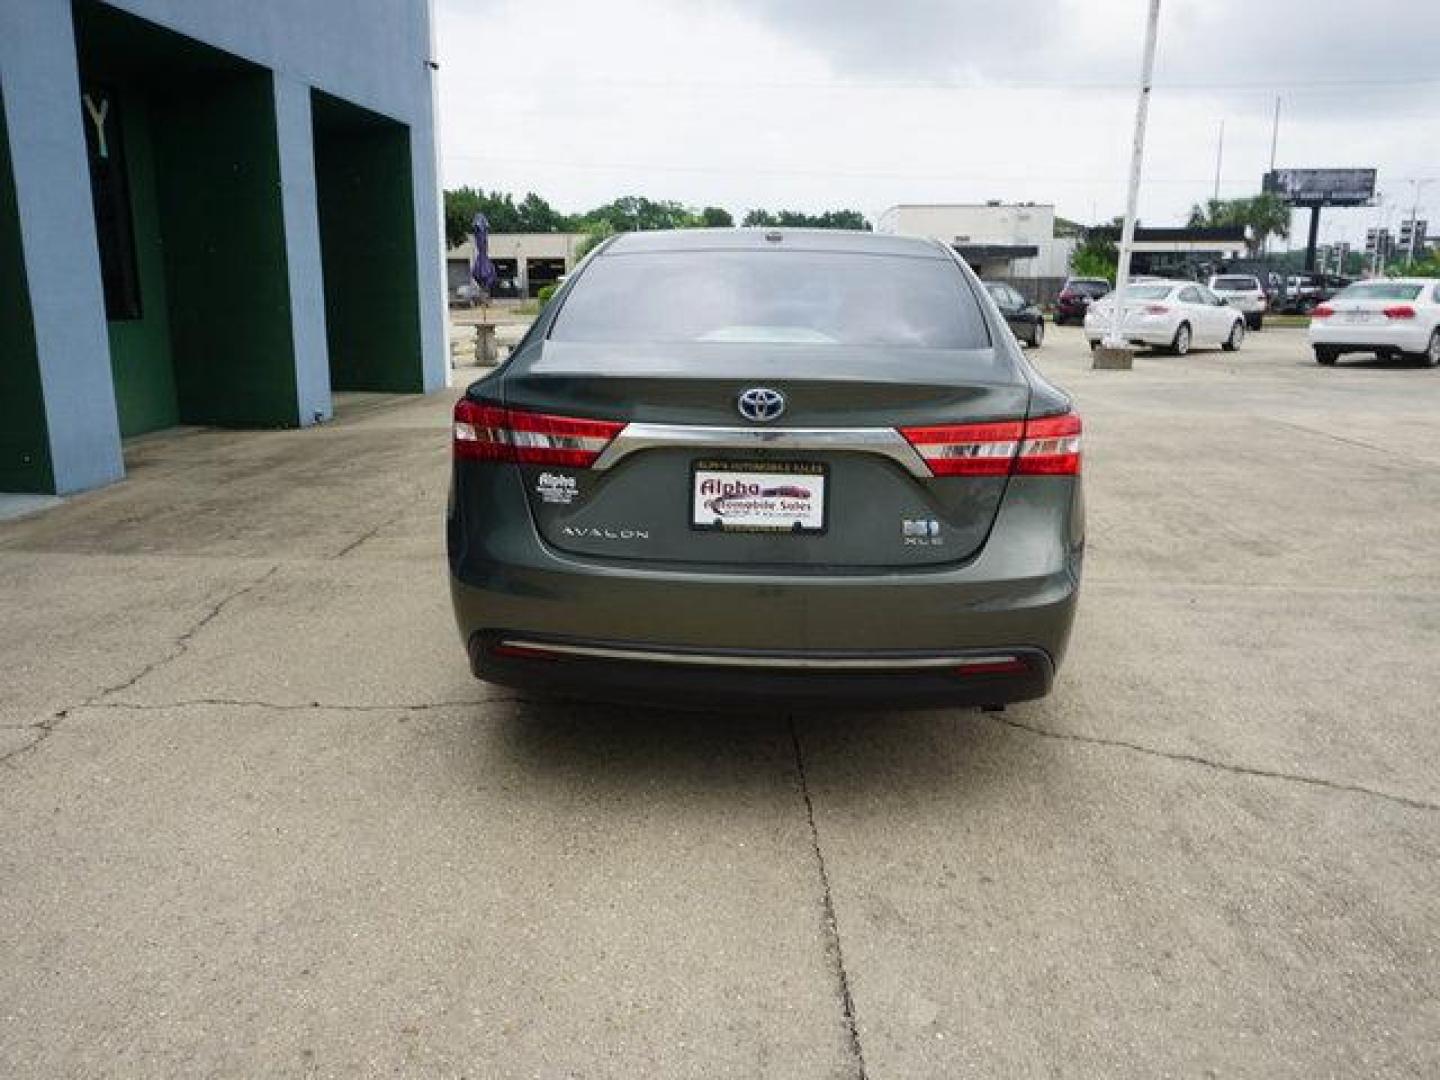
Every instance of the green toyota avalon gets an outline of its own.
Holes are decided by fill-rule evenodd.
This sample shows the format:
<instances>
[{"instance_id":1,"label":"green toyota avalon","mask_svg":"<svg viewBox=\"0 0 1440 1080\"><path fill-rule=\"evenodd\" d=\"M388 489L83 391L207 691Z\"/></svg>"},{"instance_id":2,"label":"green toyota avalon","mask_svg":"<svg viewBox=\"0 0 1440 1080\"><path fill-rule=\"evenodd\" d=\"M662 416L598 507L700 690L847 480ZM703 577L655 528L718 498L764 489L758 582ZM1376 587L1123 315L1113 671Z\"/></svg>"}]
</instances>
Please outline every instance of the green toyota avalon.
<instances>
[{"instance_id":1,"label":"green toyota avalon","mask_svg":"<svg viewBox=\"0 0 1440 1080\"><path fill-rule=\"evenodd\" d=\"M489 682L570 696L703 706L763 701L780 706L826 703L873 709L932 704L994 707L1047 694L1064 654L1077 602L1084 541L1079 420L1067 396L1033 370L976 276L949 248L931 241L865 233L786 230L647 231L606 242L578 267L503 365L470 386L455 408L447 538L455 615L475 675Z\"/></svg>"}]
</instances>

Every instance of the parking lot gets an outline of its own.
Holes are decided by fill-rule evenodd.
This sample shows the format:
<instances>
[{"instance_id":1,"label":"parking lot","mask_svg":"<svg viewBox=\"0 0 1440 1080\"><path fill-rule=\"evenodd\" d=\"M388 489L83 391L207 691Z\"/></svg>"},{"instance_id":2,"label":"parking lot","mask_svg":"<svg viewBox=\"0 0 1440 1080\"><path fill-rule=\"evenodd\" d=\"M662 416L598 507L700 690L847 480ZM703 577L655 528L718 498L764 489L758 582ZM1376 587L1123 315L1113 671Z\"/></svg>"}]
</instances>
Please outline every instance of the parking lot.
<instances>
[{"instance_id":1,"label":"parking lot","mask_svg":"<svg viewBox=\"0 0 1440 1080\"><path fill-rule=\"evenodd\" d=\"M1266 329L1237 352L1139 358L1133 372L1095 371L1078 328L1054 328L1036 362L1076 396L1086 419L1089 532L1085 587L1071 655L1052 697L996 714L939 711L874 716L666 713L530 701L472 681L450 617L442 534L451 393L424 398L346 397L333 424L312 431L167 433L130 444L127 482L0 528L0 1073L10 1078L109 1075L504 1077L1436 1076L1440 1061L1440 371L1355 362L1318 368L1297 330Z\"/></svg>"}]
</instances>

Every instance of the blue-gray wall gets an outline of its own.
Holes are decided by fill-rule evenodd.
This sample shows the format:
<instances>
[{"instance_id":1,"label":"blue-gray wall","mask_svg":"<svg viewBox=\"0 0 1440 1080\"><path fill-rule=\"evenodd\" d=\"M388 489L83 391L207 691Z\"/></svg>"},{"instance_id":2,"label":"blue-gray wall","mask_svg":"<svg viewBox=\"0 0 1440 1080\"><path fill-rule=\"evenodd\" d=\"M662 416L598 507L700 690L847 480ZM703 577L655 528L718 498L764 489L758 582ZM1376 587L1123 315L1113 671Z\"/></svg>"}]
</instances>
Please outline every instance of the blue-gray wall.
<instances>
[{"instance_id":1,"label":"blue-gray wall","mask_svg":"<svg viewBox=\"0 0 1440 1080\"><path fill-rule=\"evenodd\" d=\"M425 390L439 389L445 382L443 254L434 124L434 95L429 4L423 0L108 0L110 5L269 69L273 74L296 365L297 419L304 425L332 415L309 91L313 87L405 124L410 132ZM66 0L0 0L0 93L5 105L26 272L29 283L57 489L63 494L108 483L123 475L88 177L71 6Z\"/></svg>"}]
</instances>

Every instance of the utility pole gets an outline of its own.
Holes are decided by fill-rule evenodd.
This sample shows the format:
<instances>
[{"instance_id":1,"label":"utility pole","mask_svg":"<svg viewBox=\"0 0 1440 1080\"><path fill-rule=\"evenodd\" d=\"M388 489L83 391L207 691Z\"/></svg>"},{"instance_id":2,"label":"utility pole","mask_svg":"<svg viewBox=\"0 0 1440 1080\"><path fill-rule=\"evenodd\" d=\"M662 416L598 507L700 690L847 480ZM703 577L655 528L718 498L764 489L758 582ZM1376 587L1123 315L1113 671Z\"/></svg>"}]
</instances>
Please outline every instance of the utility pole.
<instances>
[{"instance_id":1,"label":"utility pole","mask_svg":"<svg viewBox=\"0 0 1440 1080\"><path fill-rule=\"evenodd\" d=\"M1420 193L1424 185L1433 182L1429 179L1422 179L1416 178L1411 180L1414 191L1414 196L1410 221L1410 240L1408 258L1409 263L1413 264L1415 260L1418 235L1418 217L1420 206Z\"/></svg>"},{"instance_id":2,"label":"utility pole","mask_svg":"<svg viewBox=\"0 0 1440 1080\"><path fill-rule=\"evenodd\" d=\"M1275 102L1274 115L1272 129L1272 140L1270 156L1270 172L1274 171L1276 162L1281 104L1281 97L1277 95Z\"/></svg>"},{"instance_id":3,"label":"utility pole","mask_svg":"<svg viewBox=\"0 0 1440 1080\"><path fill-rule=\"evenodd\" d=\"M1223 159L1223 147L1225 124L1223 117L1219 122L1219 131L1218 138L1213 201L1219 202L1222 163Z\"/></svg>"},{"instance_id":4,"label":"utility pole","mask_svg":"<svg viewBox=\"0 0 1440 1080\"><path fill-rule=\"evenodd\" d=\"M1140 85L1138 94L1126 208L1118 260L1111 327L1096 358L1097 362L1109 366L1128 368L1132 366L1132 353L1127 347L1122 332L1124 308L1131 263L1149 103L1151 97L1160 5L1160 0L1150 0L1144 44Z\"/></svg>"}]
</instances>

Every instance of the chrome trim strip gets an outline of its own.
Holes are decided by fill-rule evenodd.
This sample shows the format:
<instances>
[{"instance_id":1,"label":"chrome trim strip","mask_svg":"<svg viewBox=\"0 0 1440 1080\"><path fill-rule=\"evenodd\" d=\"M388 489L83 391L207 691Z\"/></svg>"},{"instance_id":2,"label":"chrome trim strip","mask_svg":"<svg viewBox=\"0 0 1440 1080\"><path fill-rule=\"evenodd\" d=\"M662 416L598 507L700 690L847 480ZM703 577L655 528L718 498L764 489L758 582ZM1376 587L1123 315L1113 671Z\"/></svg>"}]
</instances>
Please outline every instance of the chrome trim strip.
<instances>
[{"instance_id":1,"label":"chrome trim strip","mask_svg":"<svg viewBox=\"0 0 1440 1080\"><path fill-rule=\"evenodd\" d=\"M1014 661L1019 658L1012 654L880 658L876 657L857 657L851 658L766 656L672 652L648 649L554 643L518 638L504 638L500 645L585 657L697 666L796 669L849 670L917 670L961 667Z\"/></svg>"},{"instance_id":2,"label":"chrome trim strip","mask_svg":"<svg viewBox=\"0 0 1440 1080\"><path fill-rule=\"evenodd\" d=\"M629 423L608 445L590 468L603 471L611 468L626 457L642 450L664 447L684 447L698 450L735 449L821 450L869 453L889 458L917 478L931 478L933 473L914 447L894 428L761 428L635 423Z\"/></svg>"}]
</instances>

